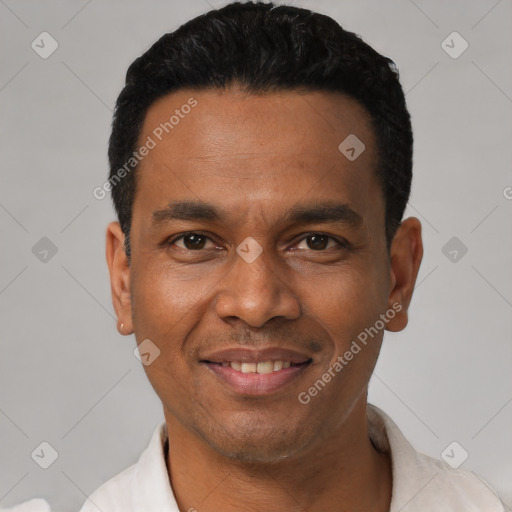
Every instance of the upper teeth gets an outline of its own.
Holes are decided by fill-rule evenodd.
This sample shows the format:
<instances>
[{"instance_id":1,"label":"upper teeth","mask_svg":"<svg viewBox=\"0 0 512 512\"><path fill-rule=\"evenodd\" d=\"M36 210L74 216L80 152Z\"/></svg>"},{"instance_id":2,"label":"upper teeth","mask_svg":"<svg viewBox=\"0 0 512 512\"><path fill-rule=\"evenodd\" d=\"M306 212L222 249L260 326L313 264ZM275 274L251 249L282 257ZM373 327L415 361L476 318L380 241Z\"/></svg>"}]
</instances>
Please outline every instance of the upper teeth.
<instances>
[{"instance_id":1,"label":"upper teeth","mask_svg":"<svg viewBox=\"0 0 512 512\"><path fill-rule=\"evenodd\" d=\"M239 362L224 362L221 364L225 367L229 366L235 370L244 373L255 373L264 374L290 367L291 363L290 361L275 360L277 361L267 361L255 363Z\"/></svg>"}]
</instances>

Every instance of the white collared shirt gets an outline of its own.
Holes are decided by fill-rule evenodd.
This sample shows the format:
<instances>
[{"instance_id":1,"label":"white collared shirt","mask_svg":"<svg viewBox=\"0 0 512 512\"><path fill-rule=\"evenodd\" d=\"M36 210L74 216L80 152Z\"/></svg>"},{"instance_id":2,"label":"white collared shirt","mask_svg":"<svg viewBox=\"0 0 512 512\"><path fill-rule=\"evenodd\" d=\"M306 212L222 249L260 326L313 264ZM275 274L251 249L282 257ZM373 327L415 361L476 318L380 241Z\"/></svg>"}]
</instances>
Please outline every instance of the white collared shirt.
<instances>
[{"instance_id":1,"label":"white collared shirt","mask_svg":"<svg viewBox=\"0 0 512 512\"><path fill-rule=\"evenodd\" d=\"M367 413L370 437L377 448L382 451L389 451L391 456L393 485L390 512L504 512L505 508L501 501L485 482L471 472L459 469L453 469L446 463L417 452L405 438L393 421L383 411L368 403ZM179 512L169 480L165 458L164 447L167 436L166 422L156 427L148 447L141 455L137 463L126 469L99 487L84 504L80 512Z\"/></svg>"},{"instance_id":2,"label":"white collared shirt","mask_svg":"<svg viewBox=\"0 0 512 512\"><path fill-rule=\"evenodd\" d=\"M50 506L46 500L39 498L34 498L7 509L0 509L0 512L51 512Z\"/></svg>"}]
</instances>

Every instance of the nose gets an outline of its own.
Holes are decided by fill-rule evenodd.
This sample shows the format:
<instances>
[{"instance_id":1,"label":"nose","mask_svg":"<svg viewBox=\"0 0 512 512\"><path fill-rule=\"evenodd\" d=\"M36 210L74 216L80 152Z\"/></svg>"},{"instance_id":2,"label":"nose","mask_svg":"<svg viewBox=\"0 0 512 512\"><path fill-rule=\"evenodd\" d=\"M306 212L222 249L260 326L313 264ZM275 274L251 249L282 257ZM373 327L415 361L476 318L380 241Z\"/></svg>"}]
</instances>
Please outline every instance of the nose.
<instances>
[{"instance_id":1,"label":"nose","mask_svg":"<svg viewBox=\"0 0 512 512\"><path fill-rule=\"evenodd\" d=\"M233 266L219 283L219 289L215 299L215 307L218 317L222 319L239 319L253 327L259 327L275 317L291 320L299 317L301 312L300 301L287 282L289 272L283 270L282 264L270 255L269 251L264 250L253 262L247 261L237 253L234 257Z\"/></svg>"}]
</instances>

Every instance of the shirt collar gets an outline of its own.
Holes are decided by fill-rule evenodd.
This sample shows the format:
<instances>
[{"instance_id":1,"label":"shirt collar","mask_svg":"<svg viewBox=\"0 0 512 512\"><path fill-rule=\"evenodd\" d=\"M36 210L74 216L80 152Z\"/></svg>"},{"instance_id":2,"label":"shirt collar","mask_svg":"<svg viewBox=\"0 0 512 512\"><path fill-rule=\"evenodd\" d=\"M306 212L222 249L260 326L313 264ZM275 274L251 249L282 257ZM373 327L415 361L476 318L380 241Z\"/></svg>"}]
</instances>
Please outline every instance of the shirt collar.
<instances>
[{"instance_id":1,"label":"shirt collar","mask_svg":"<svg viewBox=\"0 0 512 512\"><path fill-rule=\"evenodd\" d=\"M179 512L177 504L170 483L169 475L167 470L165 448L168 437L167 427L165 421L155 428L151 440L147 449L142 453L135 468L134 480L134 484L132 488L132 496L133 510L137 511L142 510L146 512Z\"/></svg>"},{"instance_id":2,"label":"shirt collar","mask_svg":"<svg viewBox=\"0 0 512 512\"><path fill-rule=\"evenodd\" d=\"M418 459L419 454L404 436L398 427L387 414L373 404L367 404L368 427L369 435L374 445L379 451L390 453L392 472L392 495L390 507L390 512L401 510L429 483L436 475L435 467L423 465Z\"/></svg>"}]
</instances>

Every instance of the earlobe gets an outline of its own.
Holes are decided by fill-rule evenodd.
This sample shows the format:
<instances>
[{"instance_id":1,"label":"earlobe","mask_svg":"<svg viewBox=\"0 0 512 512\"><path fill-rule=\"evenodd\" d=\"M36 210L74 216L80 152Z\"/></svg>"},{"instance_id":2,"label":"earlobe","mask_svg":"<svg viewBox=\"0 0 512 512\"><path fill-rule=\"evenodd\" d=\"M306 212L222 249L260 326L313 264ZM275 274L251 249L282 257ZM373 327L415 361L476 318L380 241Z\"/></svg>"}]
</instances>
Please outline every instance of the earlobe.
<instances>
[{"instance_id":1,"label":"earlobe","mask_svg":"<svg viewBox=\"0 0 512 512\"><path fill-rule=\"evenodd\" d=\"M110 275L112 300L113 304L118 320L117 328L120 334L127 335L133 332L131 309L130 276L130 268L124 247L125 236L118 222L113 222L108 225L106 233L106 257Z\"/></svg>"},{"instance_id":2,"label":"earlobe","mask_svg":"<svg viewBox=\"0 0 512 512\"><path fill-rule=\"evenodd\" d=\"M408 310L412 297L419 269L423 255L423 247L421 235L421 223L416 217L410 217L403 221L397 230L390 251L390 290L388 302L388 308L396 310L396 315L387 324L386 329L392 332L402 331L408 323Z\"/></svg>"}]
</instances>

